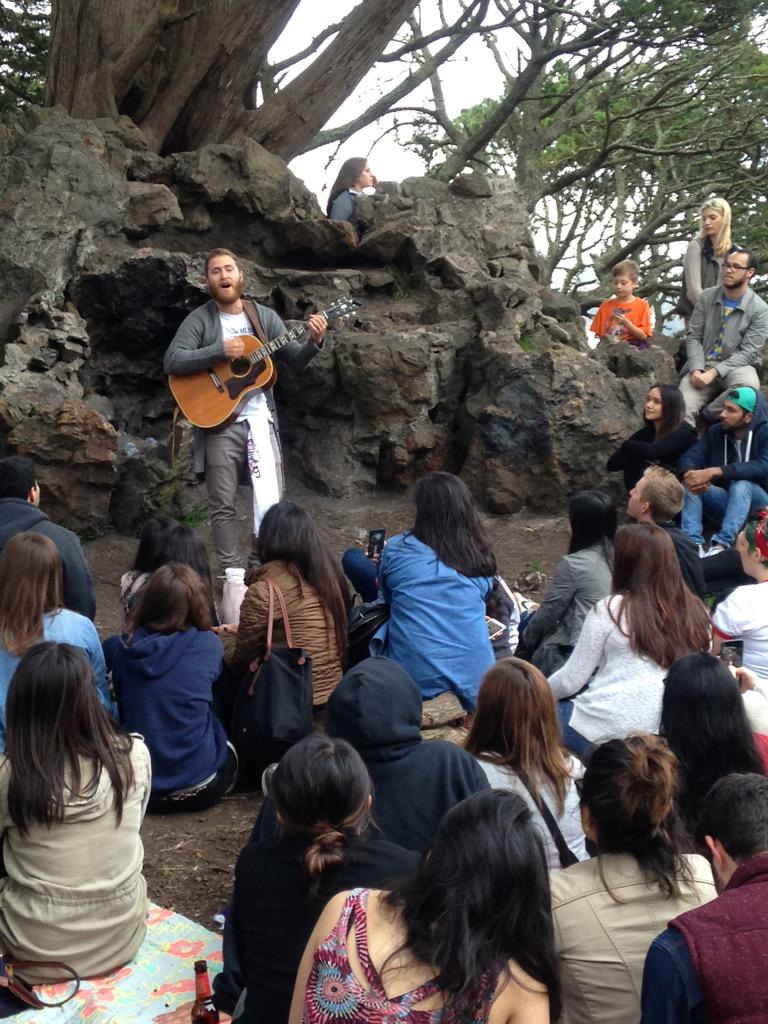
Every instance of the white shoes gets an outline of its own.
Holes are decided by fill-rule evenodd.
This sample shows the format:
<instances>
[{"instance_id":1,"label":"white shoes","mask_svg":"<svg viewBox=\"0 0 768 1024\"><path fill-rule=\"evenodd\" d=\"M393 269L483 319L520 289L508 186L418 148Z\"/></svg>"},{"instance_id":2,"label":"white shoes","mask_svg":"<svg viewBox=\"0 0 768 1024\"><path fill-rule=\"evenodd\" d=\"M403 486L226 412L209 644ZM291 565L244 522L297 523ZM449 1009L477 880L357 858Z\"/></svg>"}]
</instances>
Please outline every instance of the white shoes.
<instances>
[{"instance_id":1,"label":"white shoes","mask_svg":"<svg viewBox=\"0 0 768 1024\"><path fill-rule=\"evenodd\" d=\"M704 552L703 545L698 545L699 555L702 558L709 557L720 553L728 549L725 546L716 542L711 544L708 550Z\"/></svg>"}]
</instances>

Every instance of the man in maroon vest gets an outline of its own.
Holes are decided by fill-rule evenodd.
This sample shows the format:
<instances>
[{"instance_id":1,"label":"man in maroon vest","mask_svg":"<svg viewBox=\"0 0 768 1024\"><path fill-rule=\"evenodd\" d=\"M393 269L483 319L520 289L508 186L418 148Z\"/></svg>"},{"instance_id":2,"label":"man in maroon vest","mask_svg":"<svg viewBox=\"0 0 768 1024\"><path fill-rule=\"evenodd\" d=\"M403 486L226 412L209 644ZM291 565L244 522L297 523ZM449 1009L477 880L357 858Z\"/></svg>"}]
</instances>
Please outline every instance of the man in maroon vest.
<instances>
[{"instance_id":1,"label":"man in maroon vest","mask_svg":"<svg viewBox=\"0 0 768 1024\"><path fill-rule=\"evenodd\" d=\"M697 831L709 849L719 897L676 918L651 946L644 966L641 1024L762 1024L768 1020L768 778L755 774L731 774L718 781L707 795Z\"/></svg>"}]
</instances>

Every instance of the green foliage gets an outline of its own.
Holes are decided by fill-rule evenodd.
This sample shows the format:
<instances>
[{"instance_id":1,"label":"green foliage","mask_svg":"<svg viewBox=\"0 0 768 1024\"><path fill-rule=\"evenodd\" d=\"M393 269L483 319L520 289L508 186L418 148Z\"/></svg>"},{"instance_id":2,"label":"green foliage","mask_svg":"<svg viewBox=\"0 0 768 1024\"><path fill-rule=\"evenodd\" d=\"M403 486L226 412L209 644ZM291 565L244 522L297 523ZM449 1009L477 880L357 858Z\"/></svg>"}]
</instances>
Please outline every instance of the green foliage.
<instances>
[{"instance_id":1,"label":"green foliage","mask_svg":"<svg viewBox=\"0 0 768 1024\"><path fill-rule=\"evenodd\" d=\"M540 351L538 344L530 332L523 331L517 342L518 346L524 351L529 353L538 352Z\"/></svg>"},{"instance_id":2,"label":"green foliage","mask_svg":"<svg viewBox=\"0 0 768 1024\"><path fill-rule=\"evenodd\" d=\"M45 70L50 28L50 4L36 0L0 0L0 119L31 104L42 103L45 81Z\"/></svg>"},{"instance_id":3,"label":"green foliage","mask_svg":"<svg viewBox=\"0 0 768 1024\"><path fill-rule=\"evenodd\" d=\"M180 517L180 522L189 527L196 529L208 523L209 519L208 506L202 504L194 506L184 515Z\"/></svg>"},{"instance_id":4,"label":"green foliage","mask_svg":"<svg viewBox=\"0 0 768 1024\"><path fill-rule=\"evenodd\" d=\"M635 258L642 266L641 294L653 298L658 319L669 314L677 298L681 278L682 246L698 229L698 206L713 193L727 197L734 210L734 241L755 248L762 259L768 258L768 124L764 114L768 101L768 56L761 44L760 24L752 26L749 19L768 10L767 0L742 0L729 7L683 0L617 0L625 37L590 51L588 58L569 53L544 62L535 80L513 107L507 102L520 76L510 76L504 96L486 99L457 115L448 133L433 119L421 116L411 145L440 178L465 143L477 138L500 110L508 115L474 159L495 173L514 174L530 211L538 245L547 255L550 278L588 307L604 297L607 272L616 259ZM580 31L574 7L572 33Z\"/></svg>"}]
</instances>

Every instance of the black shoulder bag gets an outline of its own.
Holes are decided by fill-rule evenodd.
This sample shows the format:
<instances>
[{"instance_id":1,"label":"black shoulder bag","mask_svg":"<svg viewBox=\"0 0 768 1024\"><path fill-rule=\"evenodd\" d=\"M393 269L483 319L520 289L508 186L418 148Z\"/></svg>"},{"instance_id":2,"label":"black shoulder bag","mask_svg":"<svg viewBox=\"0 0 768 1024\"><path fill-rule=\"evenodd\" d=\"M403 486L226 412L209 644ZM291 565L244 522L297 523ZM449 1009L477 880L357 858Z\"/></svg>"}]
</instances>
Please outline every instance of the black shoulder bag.
<instances>
[{"instance_id":1,"label":"black shoulder bag","mask_svg":"<svg viewBox=\"0 0 768 1024\"><path fill-rule=\"evenodd\" d=\"M303 648L294 647L287 608L280 588L273 580L267 579L269 600L265 650L262 658L252 663L249 671L241 683L232 715L231 735L238 752L246 756L260 753L275 746L291 746L313 731L312 663L310 655ZM287 642L287 648L274 648L272 644L275 606L276 600L280 606Z\"/></svg>"}]
</instances>

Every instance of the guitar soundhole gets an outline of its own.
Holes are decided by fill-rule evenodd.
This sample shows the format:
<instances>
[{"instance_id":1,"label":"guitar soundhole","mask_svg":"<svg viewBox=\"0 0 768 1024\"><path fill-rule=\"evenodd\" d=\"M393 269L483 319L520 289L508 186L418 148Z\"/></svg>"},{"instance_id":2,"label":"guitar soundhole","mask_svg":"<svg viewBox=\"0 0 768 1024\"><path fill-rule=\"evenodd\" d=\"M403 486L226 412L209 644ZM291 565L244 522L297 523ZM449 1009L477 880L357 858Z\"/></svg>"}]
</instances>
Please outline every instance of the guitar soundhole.
<instances>
[{"instance_id":1,"label":"guitar soundhole","mask_svg":"<svg viewBox=\"0 0 768 1024\"><path fill-rule=\"evenodd\" d=\"M252 367L249 361L245 358L236 358L230 362L231 371L234 376L241 377L245 376L251 372Z\"/></svg>"}]
</instances>

